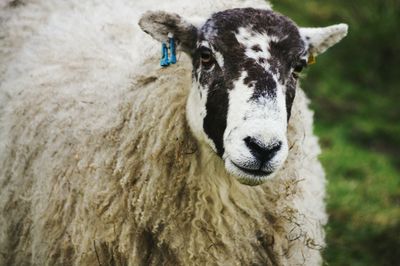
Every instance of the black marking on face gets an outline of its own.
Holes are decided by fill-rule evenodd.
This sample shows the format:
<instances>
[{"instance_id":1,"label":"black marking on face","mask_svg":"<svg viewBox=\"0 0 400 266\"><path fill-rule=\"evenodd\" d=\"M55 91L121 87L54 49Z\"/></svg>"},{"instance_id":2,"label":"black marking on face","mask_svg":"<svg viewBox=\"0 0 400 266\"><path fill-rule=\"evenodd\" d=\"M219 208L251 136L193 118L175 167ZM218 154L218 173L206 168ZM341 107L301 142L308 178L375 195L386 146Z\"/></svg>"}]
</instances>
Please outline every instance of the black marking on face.
<instances>
[{"instance_id":1,"label":"black marking on face","mask_svg":"<svg viewBox=\"0 0 400 266\"><path fill-rule=\"evenodd\" d=\"M290 77L286 85L286 104L287 116L287 120L289 121L291 114L292 105L295 97L297 81L295 77Z\"/></svg>"},{"instance_id":2,"label":"black marking on face","mask_svg":"<svg viewBox=\"0 0 400 266\"><path fill-rule=\"evenodd\" d=\"M290 72L292 68L297 62L302 54L303 54L304 44L299 35L299 39L292 37L288 37L283 40L279 42L270 42L270 49L271 57L268 61L271 66L271 72L280 74L280 81L283 85L287 79L290 75ZM300 43L303 46L299 46Z\"/></svg>"},{"instance_id":3,"label":"black marking on face","mask_svg":"<svg viewBox=\"0 0 400 266\"><path fill-rule=\"evenodd\" d=\"M251 47L252 50L256 52L260 52L263 51L260 45L258 44L254 45Z\"/></svg>"},{"instance_id":4,"label":"black marking on face","mask_svg":"<svg viewBox=\"0 0 400 266\"><path fill-rule=\"evenodd\" d=\"M300 60L294 67L294 73L300 73L306 66L307 68L307 62L304 58L303 60Z\"/></svg>"},{"instance_id":5,"label":"black marking on face","mask_svg":"<svg viewBox=\"0 0 400 266\"><path fill-rule=\"evenodd\" d=\"M206 107L207 113L203 122L204 131L215 144L218 153L221 157L224 151L223 142L223 135L226 128L229 99L229 90L233 89L234 84L244 72L244 84L254 91L250 100L257 101L262 98L276 98L278 85L272 75L279 75L279 82L286 87L286 105L289 117L295 93L296 81L291 74L293 67L299 59L305 48L296 25L289 19L272 11L249 8L227 10L213 14L199 31L196 50L192 52L193 62L193 75L203 88L208 88ZM250 49L255 52L261 52L268 47L268 44L255 44L250 47L246 47L238 41L236 36L241 28L248 29L250 35L261 34L273 37L277 40L269 42L269 58L251 58L246 55L246 50ZM204 41L215 51L221 54L225 64L220 67L214 57L211 59L212 64L205 65L204 54L201 60L201 51L205 49L201 45ZM266 69L264 64L268 61L270 68Z\"/></svg>"},{"instance_id":6,"label":"black marking on face","mask_svg":"<svg viewBox=\"0 0 400 266\"><path fill-rule=\"evenodd\" d=\"M228 93L226 89L224 89L224 81L216 79L211 85L208 94L206 105L207 114L204 120L203 127L205 132L208 136L214 142L218 155L222 157L224 152L223 137L226 127L227 123L228 101Z\"/></svg>"},{"instance_id":7,"label":"black marking on face","mask_svg":"<svg viewBox=\"0 0 400 266\"><path fill-rule=\"evenodd\" d=\"M261 64L265 64L267 60L264 58L260 58L262 57L258 58L258 63Z\"/></svg>"},{"instance_id":8,"label":"black marking on face","mask_svg":"<svg viewBox=\"0 0 400 266\"><path fill-rule=\"evenodd\" d=\"M271 73L268 72L260 65L251 60L246 63L245 68L247 71L247 76L244 80L244 84L248 86L254 84L254 91L251 100L257 101L258 99L267 97L272 98L276 97L276 89L277 85L273 78Z\"/></svg>"}]
</instances>

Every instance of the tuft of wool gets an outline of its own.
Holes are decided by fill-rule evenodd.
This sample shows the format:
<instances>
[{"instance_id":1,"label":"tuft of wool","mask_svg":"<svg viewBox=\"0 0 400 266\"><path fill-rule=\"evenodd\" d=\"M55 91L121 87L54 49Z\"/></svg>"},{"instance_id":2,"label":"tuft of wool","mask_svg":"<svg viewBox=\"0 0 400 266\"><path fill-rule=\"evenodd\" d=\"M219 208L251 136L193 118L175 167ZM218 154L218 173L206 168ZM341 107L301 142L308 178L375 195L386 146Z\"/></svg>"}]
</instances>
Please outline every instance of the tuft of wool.
<instances>
[{"instance_id":1,"label":"tuft of wool","mask_svg":"<svg viewBox=\"0 0 400 266\"><path fill-rule=\"evenodd\" d=\"M149 9L173 11L187 17L197 14L205 17L218 10L242 6L269 7L262 1L190 1L176 0L165 2L150 0L142 2L121 0L108 3L101 1L20 1L24 4L4 6L0 14L4 21L0 32L5 38L0 47L0 89L0 265L161 265L318 265L322 263L320 251L324 246L324 228L327 218L324 205L325 180L323 171L317 157L320 152L317 140L312 131L312 113L308 107L308 101L302 90L298 88L289 123L288 138L291 146L287 161L275 179L256 187L242 185L226 173L222 160L210 149L198 145L189 130L185 116L186 101L191 83L191 62L184 54L179 55L179 63L164 69L158 67L159 44L140 31L137 24L140 14Z\"/></svg>"}]
</instances>

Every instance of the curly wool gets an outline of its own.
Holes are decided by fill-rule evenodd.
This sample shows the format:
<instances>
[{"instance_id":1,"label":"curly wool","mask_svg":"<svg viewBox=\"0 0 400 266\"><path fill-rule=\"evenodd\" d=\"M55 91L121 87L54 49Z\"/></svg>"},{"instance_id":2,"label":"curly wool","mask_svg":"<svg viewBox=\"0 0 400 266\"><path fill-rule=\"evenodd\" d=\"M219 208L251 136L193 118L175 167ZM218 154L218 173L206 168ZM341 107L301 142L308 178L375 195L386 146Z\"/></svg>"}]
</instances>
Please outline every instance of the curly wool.
<instances>
[{"instance_id":1,"label":"curly wool","mask_svg":"<svg viewBox=\"0 0 400 266\"><path fill-rule=\"evenodd\" d=\"M6 19L2 29L7 41L0 48L0 53L8 56L1 60L0 111L0 265L108 265L205 265L321 265L320 249L324 246L323 226L327 219L323 203L325 181L323 171L317 157L320 152L316 137L312 134L312 113L308 108L308 99L298 87L289 124L288 137L291 148L286 164L275 179L257 187L244 186L226 173L222 160L209 149L198 144L191 134L185 119L185 105L191 82L191 67L189 58L182 54L178 65L163 69L158 68L158 45L138 30L135 19L151 6L190 16L195 13L206 15L212 11L243 5L265 5L258 1L222 1L204 9L204 1L186 3L176 0L176 5L148 1L144 4L115 1L111 4L93 1L63 3L30 1L12 11L15 15ZM12 49L13 37L21 44ZM28 16L34 10L42 15ZM29 22L36 26L22 27Z\"/></svg>"}]
</instances>

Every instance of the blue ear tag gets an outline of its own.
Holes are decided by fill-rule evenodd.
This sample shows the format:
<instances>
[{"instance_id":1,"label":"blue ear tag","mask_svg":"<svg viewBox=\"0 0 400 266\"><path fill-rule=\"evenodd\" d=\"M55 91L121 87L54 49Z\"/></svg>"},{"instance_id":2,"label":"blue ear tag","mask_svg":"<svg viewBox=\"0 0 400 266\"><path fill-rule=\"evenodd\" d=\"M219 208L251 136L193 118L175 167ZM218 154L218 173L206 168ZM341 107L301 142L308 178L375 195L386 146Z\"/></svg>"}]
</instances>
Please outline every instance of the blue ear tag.
<instances>
[{"instance_id":1,"label":"blue ear tag","mask_svg":"<svg viewBox=\"0 0 400 266\"><path fill-rule=\"evenodd\" d=\"M168 48L166 42L162 42L162 57L160 61L160 65L163 67L166 67L170 65L171 64L176 64L177 60L176 55L176 49L175 40L172 33L168 33L168 41L170 53L170 60L168 57Z\"/></svg>"},{"instance_id":2,"label":"blue ear tag","mask_svg":"<svg viewBox=\"0 0 400 266\"><path fill-rule=\"evenodd\" d=\"M165 67L169 65L168 53L168 49L166 44L164 41L162 44L162 57L160 61L160 65L163 67Z\"/></svg>"},{"instance_id":3,"label":"blue ear tag","mask_svg":"<svg viewBox=\"0 0 400 266\"><path fill-rule=\"evenodd\" d=\"M172 33L168 33L169 45L170 50L171 54L171 56L169 62L171 64L176 64L177 61L176 56L176 52L175 41Z\"/></svg>"}]
</instances>

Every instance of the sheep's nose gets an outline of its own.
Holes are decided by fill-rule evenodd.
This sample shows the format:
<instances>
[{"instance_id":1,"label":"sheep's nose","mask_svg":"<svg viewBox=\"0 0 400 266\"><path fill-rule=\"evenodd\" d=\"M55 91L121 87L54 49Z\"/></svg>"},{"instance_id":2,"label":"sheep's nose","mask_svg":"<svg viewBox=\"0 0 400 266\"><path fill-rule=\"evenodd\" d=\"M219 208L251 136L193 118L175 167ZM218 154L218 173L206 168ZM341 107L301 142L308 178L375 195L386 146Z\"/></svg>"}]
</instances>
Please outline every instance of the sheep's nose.
<instances>
[{"instance_id":1,"label":"sheep's nose","mask_svg":"<svg viewBox=\"0 0 400 266\"><path fill-rule=\"evenodd\" d=\"M264 163L270 161L276 154L280 149L283 143L279 142L275 143L276 144L266 146L256 139L251 137L245 137L244 141L249 149L253 156L262 163Z\"/></svg>"}]
</instances>

